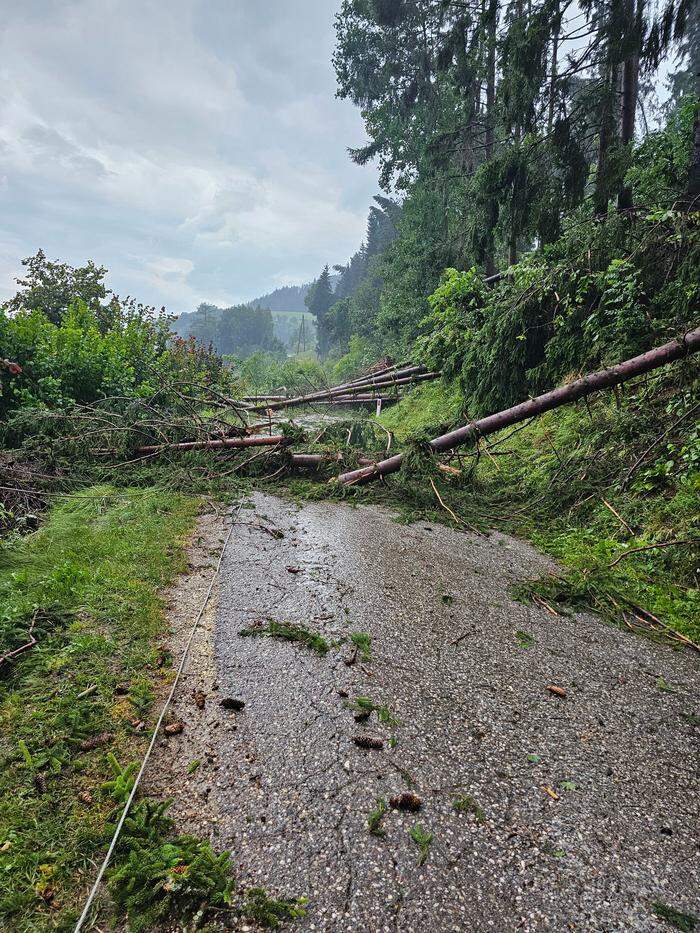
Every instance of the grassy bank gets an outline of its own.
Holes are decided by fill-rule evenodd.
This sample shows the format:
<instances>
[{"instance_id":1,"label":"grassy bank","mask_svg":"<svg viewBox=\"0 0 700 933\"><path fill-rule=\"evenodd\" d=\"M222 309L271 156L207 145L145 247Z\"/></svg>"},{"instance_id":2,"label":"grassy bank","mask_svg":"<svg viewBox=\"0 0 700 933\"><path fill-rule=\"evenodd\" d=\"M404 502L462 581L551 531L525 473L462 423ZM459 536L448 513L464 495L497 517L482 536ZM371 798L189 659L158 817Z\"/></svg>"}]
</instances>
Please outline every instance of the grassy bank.
<instances>
[{"instance_id":1,"label":"grassy bank","mask_svg":"<svg viewBox=\"0 0 700 933\"><path fill-rule=\"evenodd\" d=\"M416 509L455 524L438 500L429 480L434 482L444 501L461 519L478 528L493 527L526 537L561 562L564 572L533 585L532 592L551 604L591 608L626 627L661 631L664 625L700 644L700 596L698 590L700 526L700 423L693 399L697 398L697 368L690 362L682 369L645 380L630 388L569 406L483 441L477 450L465 450L460 459L451 462L460 472L446 476L421 456L419 444L411 451L409 468L390 480L386 489L357 494L391 498L409 514ZM382 417L383 424L405 439L417 434L430 436L451 417L458 403L455 391L435 385L419 389Z\"/></svg>"},{"instance_id":2,"label":"grassy bank","mask_svg":"<svg viewBox=\"0 0 700 933\"><path fill-rule=\"evenodd\" d=\"M7 537L0 547L0 655L27 643L30 630L38 643L0 668L0 927L21 931L71 928L106 841L106 824L117 806L116 793L102 790L103 783L116 778L108 753L123 765L139 758L144 748L155 683L169 675L169 660L162 642L164 613L159 591L184 567L184 542L194 520L197 504L193 499L153 490L127 490L98 486L58 501L41 529L21 539Z\"/></svg>"}]
</instances>

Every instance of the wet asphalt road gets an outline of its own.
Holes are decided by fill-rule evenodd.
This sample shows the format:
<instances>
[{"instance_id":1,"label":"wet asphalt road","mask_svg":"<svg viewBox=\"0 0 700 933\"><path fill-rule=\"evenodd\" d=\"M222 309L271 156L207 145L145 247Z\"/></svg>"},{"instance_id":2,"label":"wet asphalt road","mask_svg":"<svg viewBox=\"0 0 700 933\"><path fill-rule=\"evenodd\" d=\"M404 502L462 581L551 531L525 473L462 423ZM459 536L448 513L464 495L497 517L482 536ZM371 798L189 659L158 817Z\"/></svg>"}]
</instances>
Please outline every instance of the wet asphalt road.
<instances>
[{"instance_id":1,"label":"wet asphalt road","mask_svg":"<svg viewBox=\"0 0 700 933\"><path fill-rule=\"evenodd\" d=\"M700 916L699 729L691 717L700 715L700 665L697 658L610 628L590 617L562 618L508 596L513 582L551 570L549 562L526 544L496 533L485 538L423 523L402 527L385 511L321 503L302 506L256 493L254 510L241 510L221 573L218 616L209 628L212 658L191 673L210 697L244 699L243 712L226 712L209 700L204 715L189 703L186 728L209 751L185 789L203 802L186 813L188 825L232 852L241 885L265 887L271 894L309 897L308 916L294 928L329 931L557 931L670 930L653 912L654 901ZM338 644L323 658L298 645L237 634L253 622L271 619L301 624ZM410 789L423 800L418 814L390 810L381 822L382 837L369 834L366 820L376 801ZM380 723L375 711L367 723L357 723L347 703L359 695L388 708L399 725ZM349 664L353 631L371 635L371 660ZM417 823L433 836L424 865L409 830ZM358 749L352 738L363 733L383 739L379 750ZM564 699L548 691L548 685L567 691ZM275 538L259 526L283 533ZM453 806L462 797L466 811Z\"/></svg>"}]
</instances>

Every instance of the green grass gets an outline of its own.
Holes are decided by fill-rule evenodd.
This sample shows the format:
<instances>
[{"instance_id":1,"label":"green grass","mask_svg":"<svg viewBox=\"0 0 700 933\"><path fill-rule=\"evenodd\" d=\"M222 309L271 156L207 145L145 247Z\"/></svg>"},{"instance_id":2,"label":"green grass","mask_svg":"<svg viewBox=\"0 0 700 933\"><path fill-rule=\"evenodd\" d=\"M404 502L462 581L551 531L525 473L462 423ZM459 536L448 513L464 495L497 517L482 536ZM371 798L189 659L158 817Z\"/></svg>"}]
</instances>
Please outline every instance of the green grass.
<instances>
[{"instance_id":1,"label":"green grass","mask_svg":"<svg viewBox=\"0 0 700 933\"><path fill-rule=\"evenodd\" d=\"M163 492L97 487L59 501L40 530L19 540L13 538L0 545L0 655L21 645L35 617L37 645L19 656L16 664L0 666L0 927L24 931L71 928L106 841L105 825L115 806L113 795L100 787L114 777L107 753L124 762L139 758L148 735L136 732L130 721L148 716L153 696L152 685L171 676L159 663L164 610L159 592L184 566L184 540L193 523L197 505L194 500ZM104 732L111 736L90 751L80 746ZM131 688L127 696L115 691L120 684Z\"/></svg>"},{"instance_id":2,"label":"green grass","mask_svg":"<svg viewBox=\"0 0 700 933\"><path fill-rule=\"evenodd\" d=\"M306 898L291 899L287 898L279 899L270 898L263 888L250 888L247 893L242 909L243 916L265 928L276 929L286 920L302 919L306 914Z\"/></svg>"},{"instance_id":3,"label":"green grass","mask_svg":"<svg viewBox=\"0 0 700 933\"><path fill-rule=\"evenodd\" d=\"M364 662L370 662L372 657L371 652L371 637L368 633L352 632L350 638L352 643L357 649L360 654L361 658Z\"/></svg>"},{"instance_id":4,"label":"green grass","mask_svg":"<svg viewBox=\"0 0 700 933\"><path fill-rule=\"evenodd\" d=\"M406 394L399 403L384 410L379 419L385 428L394 433L398 441L406 441L409 437L421 434L428 428L435 425L451 423L458 416L460 408L460 396L454 387L439 380L423 383Z\"/></svg>"},{"instance_id":5,"label":"green grass","mask_svg":"<svg viewBox=\"0 0 700 933\"><path fill-rule=\"evenodd\" d=\"M692 933L700 923L700 918L694 915L684 913L661 902L655 902L652 906L655 914L659 917L667 922L673 927L685 933Z\"/></svg>"}]
</instances>

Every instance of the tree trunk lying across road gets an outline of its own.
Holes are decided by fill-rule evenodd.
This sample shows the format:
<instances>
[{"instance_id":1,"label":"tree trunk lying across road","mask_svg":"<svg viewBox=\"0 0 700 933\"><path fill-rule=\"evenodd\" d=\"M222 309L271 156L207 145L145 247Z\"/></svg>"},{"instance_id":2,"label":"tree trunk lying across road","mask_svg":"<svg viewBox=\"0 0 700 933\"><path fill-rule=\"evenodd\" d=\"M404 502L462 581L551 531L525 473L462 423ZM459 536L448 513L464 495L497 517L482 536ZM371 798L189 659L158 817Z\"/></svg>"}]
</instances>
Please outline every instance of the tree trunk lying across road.
<instances>
[{"instance_id":1,"label":"tree trunk lying across road","mask_svg":"<svg viewBox=\"0 0 700 933\"><path fill-rule=\"evenodd\" d=\"M152 454L167 450L178 451L232 448L241 448L284 444L289 442L289 438L284 435L259 435L236 438L213 439L170 444L150 445L141 447L136 449L135 454L140 455Z\"/></svg>"},{"instance_id":2,"label":"tree trunk lying across road","mask_svg":"<svg viewBox=\"0 0 700 933\"><path fill-rule=\"evenodd\" d=\"M270 411L328 400L338 397L347 397L358 394L364 394L370 391L379 391L439 378L441 373L422 373L397 379L393 378L384 381L366 385L346 387L335 387L331 389L268 404L262 404L250 409L258 414Z\"/></svg>"},{"instance_id":3,"label":"tree trunk lying across road","mask_svg":"<svg viewBox=\"0 0 700 933\"><path fill-rule=\"evenodd\" d=\"M258 412L262 412L306 404L311 402L330 398L337 395L345 395L403 385L428 379L437 379L440 373L427 373L424 366L413 366L402 370L398 370L387 375L371 376L352 382L339 385L304 395L260 405L251 410Z\"/></svg>"},{"instance_id":4,"label":"tree trunk lying across road","mask_svg":"<svg viewBox=\"0 0 700 933\"><path fill-rule=\"evenodd\" d=\"M392 404L401 400L399 396L389 396L387 397L379 396L357 395L349 396L344 395L342 396L331 396L330 398L317 400L307 403L313 407L322 406L334 407L332 406L347 406L376 405L376 403L381 402L383 406Z\"/></svg>"},{"instance_id":5,"label":"tree trunk lying across road","mask_svg":"<svg viewBox=\"0 0 700 933\"><path fill-rule=\"evenodd\" d=\"M336 453L322 454L291 454L290 457L291 464L296 467L316 468L329 463L343 463L344 457L340 451ZM357 460L361 465L368 465L373 464L377 461L361 455Z\"/></svg>"},{"instance_id":6,"label":"tree trunk lying across road","mask_svg":"<svg viewBox=\"0 0 700 933\"><path fill-rule=\"evenodd\" d=\"M594 392L611 387L670 363L700 349L700 327L680 338L610 368L587 375L580 379L510 408L480 419L434 439L429 444L435 452L450 450L501 430L509 426L561 406L578 400ZM404 454L397 454L374 465L342 474L336 480L343 485L362 483L398 471L403 464Z\"/></svg>"}]
</instances>

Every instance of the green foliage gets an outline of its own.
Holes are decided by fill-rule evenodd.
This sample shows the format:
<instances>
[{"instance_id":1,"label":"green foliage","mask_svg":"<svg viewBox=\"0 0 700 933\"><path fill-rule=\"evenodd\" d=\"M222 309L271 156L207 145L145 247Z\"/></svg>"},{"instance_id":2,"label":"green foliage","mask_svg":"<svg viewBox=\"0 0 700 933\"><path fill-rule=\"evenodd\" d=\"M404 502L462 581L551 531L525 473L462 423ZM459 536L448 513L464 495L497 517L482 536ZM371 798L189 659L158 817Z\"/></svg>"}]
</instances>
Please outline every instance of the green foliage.
<instances>
[{"instance_id":1,"label":"green foliage","mask_svg":"<svg viewBox=\"0 0 700 933\"><path fill-rule=\"evenodd\" d=\"M697 99L694 94L688 94L680 103L677 109L671 112L667 124L663 129L651 133L639 144L634 161L627 173L626 182L633 187L640 204L648 210L662 204L670 209L678 193L682 191L686 181L690 160L690 148L688 143L691 136Z\"/></svg>"},{"instance_id":2,"label":"green foliage","mask_svg":"<svg viewBox=\"0 0 700 933\"><path fill-rule=\"evenodd\" d=\"M454 269L446 269L440 285L428 299L430 313L421 323L427 333L416 342L415 355L432 369L441 368L448 378L453 378L459 374L471 344L477 339L489 309L485 308L488 289L475 267L466 272L459 272Z\"/></svg>"},{"instance_id":3,"label":"green foliage","mask_svg":"<svg viewBox=\"0 0 700 933\"><path fill-rule=\"evenodd\" d=\"M332 371L332 383L341 384L355 377L374 363L377 357L377 350L369 340L354 333L349 339L349 347L348 352L341 356L333 366Z\"/></svg>"},{"instance_id":4,"label":"green foliage","mask_svg":"<svg viewBox=\"0 0 700 933\"><path fill-rule=\"evenodd\" d=\"M394 716L391 710L387 705L377 704L369 697L365 696L358 696L349 707L362 716L367 716L376 711L379 722L392 728L394 728L400 724L399 720Z\"/></svg>"},{"instance_id":5,"label":"green foliage","mask_svg":"<svg viewBox=\"0 0 700 933\"><path fill-rule=\"evenodd\" d=\"M429 0L415 3L344 0L336 19L336 50L333 58L340 96L361 108L369 143L349 152L359 164L377 160L382 188L405 191L400 220L393 222L397 235L364 276L375 285L364 298L356 287L348 312L352 333L376 339L382 352L407 352L427 311L426 300L445 268L469 268L475 264L489 272L514 264L522 251L556 242L571 216L594 223L586 198L593 196L596 217L604 217L616 195L625 208L660 189L645 173L665 174L674 189L668 207L687 184L687 124L677 145L649 141L636 171L625 173L631 162L633 127L619 126L618 95L624 112L634 113L640 66L649 78L679 42L688 62L697 44L697 17L681 2L635 19L620 0L600 9L591 4L580 10L582 34L592 38L578 50L575 68L562 54L564 11L546 2L517 7L494 0L477 14L458 3ZM517 315L503 341L547 324L539 321ZM519 354L525 368L538 363L536 352ZM552 48L560 50L553 68ZM459 332L459 320L447 321Z\"/></svg>"},{"instance_id":6,"label":"green foliage","mask_svg":"<svg viewBox=\"0 0 700 933\"><path fill-rule=\"evenodd\" d=\"M696 271L700 262L700 225L697 214L684 214L671 207L683 172L678 168L673 188L668 160L661 155L653 159L648 149L671 150L677 162L689 153L691 122L685 105L666 130L641 145L629 173L639 172L656 208L635 218L613 215L595 224L583 208L566 223L563 235L554 243L521 259L510 275L489 290L474 267L465 273L448 268L439 287L429 298L430 312L421 323L423 333L416 345L416 358L457 378L471 417L502 409L553 386L574 374L611 364L644 351L694 325L699 291Z\"/></svg>"},{"instance_id":7,"label":"green foliage","mask_svg":"<svg viewBox=\"0 0 700 933\"><path fill-rule=\"evenodd\" d=\"M389 809L385 798L377 798L375 808L369 813L367 821L367 828L370 834L379 837L384 836L384 831L381 827L382 820Z\"/></svg>"},{"instance_id":8,"label":"green foliage","mask_svg":"<svg viewBox=\"0 0 700 933\"><path fill-rule=\"evenodd\" d=\"M299 643L322 656L328 652L330 645L324 637L317 633L312 632L303 626L292 623L280 622L270 620L264 623L239 631L239 635L243 637L257 637L270 638Z\"/></svg>"},{"instance_id":9,"label":"green foliage","mask_svg":"<svg viewBox=\"0 0 700 933\"><path fill-rule=\"evenodd\" d=\"M526 632L522 631L516 631L515 635L516 641L520 647L525 648L529 648L533 646L535 642L534 637L530 634Z\"/></svg>"},{"instance_id":10,"label":"green foliage","mask_svg":"<svg viewBox=\"0 0 700 933\"><path fill-rule=\"evenodd\" d=\"M165 814L172 801L159 803L145 799L133 807L124 825L115 856L115 862L109 873L109 889L115 903L129 917L129 928L135 932L152 930L159 922L173 916L186 923L195 918L201 919L210 910L230 907L233 901L233 881L230 855L226 852L217 855L208 843L191 836L171 836L172 822Z\"/></svg>"},{"instance_id":11,"label":"green foliage","mask_svg":"<svg viewBox=\"0 0 700 933\"><path fill-rule=\"evenodd\" d=\"M408 438L441 433L441 427L455 424L461 413L464 402L456 384L440 380L422 384L406 394L398 404L384 410L380 417L381 424L396 435L399 441L404 441Z\"/></svg>"},{"instance_id":12,"label":"green foliage","mask_svg":"<svg viewBox=\"0 0 700 933\"><path fill-rule=\"evenodd\" d=\"M327 372L314 354L300 355L291 360L282 361L265 353L256 353L240 363L236 367L242 389L250 394L270 392L284 388L288 392L295 394L304 394L327 382Z\"/></svg>"},{"instance_id":13,"label":"green foliage","mask_svg":"<svg viewBox=\"0 0 700 933\"><path fill-rule=\"evenodd\" d=\"M78 299L63 312L58 323L51 322L41 310L21 311L11 317L5 309L0 309L0 344L7 355L22 366L22 373L16 376L0 368L0 417L16 409L49 407L54 410L113 396L138 398L154 396L163 381L174 376L182 382L191 379L208 382L222 374L222 363L191 342L171 339L170 320L164 313L157 315L135 303L111 304L111 319L106 326L98 314Z\"/></svg>"},{"instance_id":14,"label":"green foliage","mask_svg":"<svg viewBox=\"0 0 700 933\"><path fill-rule=\"evenodd\" d=\"M268 353L277 358L284 358L284 344L276 337L273 315L268 309L243 305L221 308L214 305L203 303L192 314L184 314L175 320L172 328L183 338L194 338L201 347L212 346L218 354L244 359L256 352Z\"/></svg>"},{"instance_id":15,"label":"green foliage","mask_svg":"<svg viewBox=\"0 0 700 933\"><path fill-rule=\"evenodd\" d=\"M418 866L422 866L428 858L430 847L433 840L433 833L424 829L421 824L417 823L410 829L410 834L411 838L419 848Z\"/></svg>"},{"instance_id":16,"label":"green foliage","mask_svg":"<svg viewBox=\"0 0 700 933\"><path fill-rule=\"evenodd\" d=\"M661 902L654 902L652 906L654 912L657 916L666 921L673 927L685 933L692 933L700 923L700 918L692 914L685 913Z\"/></svg>"},{"instance_id":17,"label":"green foliage","mask_svg":"<svg viewBox=\"0 0 700 933\"><path fill-rule=\"evenodd\" d=\"M473 797L467 794L463 794L456 797L453 801L453 808L458 812L472 814L478 823L483 823L486 819L485 814L482 808Z\"/></svg>"},{"instance_id":18,"label":"green foliage","mask_svg":"<svg viewBox=\"0 0 700 933\"><path fill-rule=\"evenodd\" d=\"M84 267L74 268L65 263L48 261L43 250L39 250L34 256L24 259L21 264L27 269L25 278L16 280L21 289L8 303L6 307L13 314L39 312L54 324L60 323L72 305L80 302L94 314L102 329L108 328L119 309L119 304L114 300L105 306L101 304L110 292L106 288L103 281L107 273L105 267L98 267L90 260Z\"/></svg>"},{"instance_id":19,"label":"green foliage","mask_svg":"<svg viewBox=\"0 0 700 933\"><path fill-rule=\"evenodd\" d=\"M306 914L306 898L291 898L274 899L269 897L263 888L251 888L246 893L246 897L241 910L244 917L257 923L266 928L277 929L284 920L302 919Z\"/></svg>"},{"instance_id":20,"label":"green foliage","mask_svg":"<svg viewBox=\"0 0 700 933\"><path fill-rule=\"evenodd\" d=\"M122 805L126 803L133 788L136 775L138 768L138 763L135 762L123 767L119 763L114 754L110 752L107 756L107 760L113 772L113 778L107 781L102 784L102 790Z\"/></svg>"},{"instance_id":21,"label":"green foliage","mask_svg":"<svg viewBox=\"0 0 700 933\"><path fill-rule=\"evenodd\" d=\"M312 285L305 300L307 307L316 320L318 339L318 352L322 359L327 356L331 344L330 323L328 319L328 313L334 301L333 289L327 264L318 278Z\"/></svg>"},{"instance_id":22,"label":"green foliage","mask_svg":"<svg viewBox=\"0 0 700 933\"><path fill-rule=\"evenodd\" d=\"M11 844L0 853L0 925L11 929L44 930L51 924L74 925L85 888L84 881L103 851L107 824L112 825L115 800L124 800L133 782L133 766L121 767L118 762L140 754L148 737L135 735L127 720L134 714L114 698L116 685L146 676L153 683L163 674L156 662L163 615L159 592L183 566L182 542L194 518L196 503L169 492L102 487L86 490L58 501L40 530L0 547L0 654L17 643L13 625L26 626L38 607L48 620L35 630L38 643L10 665L0 666L0 819L3 841ZM109 736L107 757L102 746L82 751L81 743L103 734ZM78 802L78 793L90 790L95 798L91 806ZM46 785L46 793L37 792L36 776ZM106 784L105 795L97 793Z\"/></svg>"}]
</instances>

